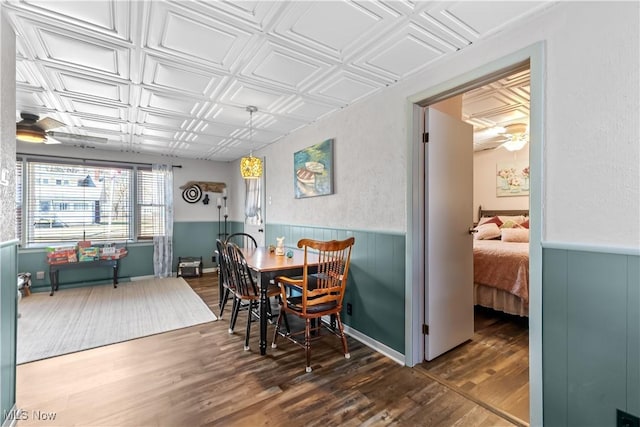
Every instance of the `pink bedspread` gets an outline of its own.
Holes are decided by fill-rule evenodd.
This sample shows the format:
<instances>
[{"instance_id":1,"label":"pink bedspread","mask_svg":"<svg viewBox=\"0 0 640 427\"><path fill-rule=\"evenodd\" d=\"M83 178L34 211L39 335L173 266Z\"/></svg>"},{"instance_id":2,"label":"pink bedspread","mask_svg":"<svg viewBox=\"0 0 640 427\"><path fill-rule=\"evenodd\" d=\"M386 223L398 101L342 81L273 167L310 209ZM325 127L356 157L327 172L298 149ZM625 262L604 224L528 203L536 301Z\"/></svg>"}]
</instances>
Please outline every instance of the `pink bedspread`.
<instances>
[{"instance_id":1,"label":"pink bedspread","mask_svg":"<svg viewBox=\"0 0 640 427\"><path fill-rule=\"evenodd\" d=\"M528 303L529 293L529 243L504 242L500 240L474 240L474 282L480 284L497 288L513 294L521 298Z\"/></svg>"}]
</instances>

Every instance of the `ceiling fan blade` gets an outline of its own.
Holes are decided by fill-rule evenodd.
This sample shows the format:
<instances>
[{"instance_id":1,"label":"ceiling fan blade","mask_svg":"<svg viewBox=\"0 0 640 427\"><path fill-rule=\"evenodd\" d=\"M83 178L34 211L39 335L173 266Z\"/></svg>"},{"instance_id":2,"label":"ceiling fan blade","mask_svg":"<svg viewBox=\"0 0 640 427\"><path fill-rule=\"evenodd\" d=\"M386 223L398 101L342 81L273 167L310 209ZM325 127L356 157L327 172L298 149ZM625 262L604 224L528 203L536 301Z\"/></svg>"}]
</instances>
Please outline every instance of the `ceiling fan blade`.
<instances>
[{"instance_id":1,"label":"ceiling fan blade","mask_svg":"<svg viewBox=\"0 0 640 427\"><path fill-rule=\"evenodd\" d=\"M48 130L66 126L66 124L54 119L49 117L46 117L36 122L36 126L37 126L46 131Z\"/></svg>"},{"instance_id":2,"label":"ceiling fan blade","mask_svg":"<svg viewBox=\"0 0 640 427\"><path fill-rule=\"evenodd\" d=\"M48 135L47 135L44 141L44 144L60 144L62 143L58 140Z\"/></svg>"},{"instance_id":3,"label":"ceiling fan blade","mask_svg":"<svg viewBox=\"0 0 640 427\"><path fill-rule=\"evenodd\" d=\"M104 144L108 142L108 138L89 136L73 134L58 132L50 131L52 132L47 132L47 136L59 139L62 141L66 141L78 143L83 143L81 142L90 143L99 143Z\"/></svg>"}]
</instances>

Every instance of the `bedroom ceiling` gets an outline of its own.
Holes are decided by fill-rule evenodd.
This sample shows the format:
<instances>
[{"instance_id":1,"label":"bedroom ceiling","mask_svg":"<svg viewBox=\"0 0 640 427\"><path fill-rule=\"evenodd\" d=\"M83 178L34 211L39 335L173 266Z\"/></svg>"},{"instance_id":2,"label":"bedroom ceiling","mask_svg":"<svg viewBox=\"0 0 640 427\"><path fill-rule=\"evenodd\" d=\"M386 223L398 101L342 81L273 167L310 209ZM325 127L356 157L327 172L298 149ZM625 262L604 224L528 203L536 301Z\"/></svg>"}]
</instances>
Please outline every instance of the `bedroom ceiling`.
<instances>
[{"instance_id":1,"label":"bedroom ceiling","mask_svg":"<svg viewBox=\"0 0 640 427\"><path fill-rule=\"evenodd\" d=\"M67 125L54 130L81 138L54 137L63 143L122 151L222 161L233 161L321 118L363 99L529 16L551 4L543 2L443 2L375 1L355 2L335 1L293 2L271 1L109 1L1 0L16 34L17 122L21 112L50 117ZM517 75L465 94L463 115L478 131L528 118L529 73ZM259 107L253 118L253 135L250 139L248 104Z\"/></svg>"}]
</instances>

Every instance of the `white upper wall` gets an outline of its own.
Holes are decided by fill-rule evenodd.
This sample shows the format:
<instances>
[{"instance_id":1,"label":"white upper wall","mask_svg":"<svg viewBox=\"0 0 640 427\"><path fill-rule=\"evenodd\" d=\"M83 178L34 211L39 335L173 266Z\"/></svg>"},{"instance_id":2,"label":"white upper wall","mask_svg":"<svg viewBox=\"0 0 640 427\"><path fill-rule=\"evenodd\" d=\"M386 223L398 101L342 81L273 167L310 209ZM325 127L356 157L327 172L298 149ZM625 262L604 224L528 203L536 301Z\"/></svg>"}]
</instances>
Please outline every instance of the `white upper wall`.
<instances>
[{"instance_id":1,"label":"white upper wall","mask_svg":"<svg viewBox=\"0 0 640 427\"><path fill-rule=\"evenodd\" d=\"M0 218L0 242L10 241L16 237L15 176L15 101L16 97L15 66L15 59L16 49L14 32L3 13L0 17L0 97L1 101L0 118Z\"/></svg>"},{"instance_id":2,"label":"white upper wall","mask_svg":"<svg viewBox=\"0 0 640 427\"><path fill-rule=\"evenodd\" d=\"M356 104L346 110L305 128L260 152L266 159L266 175L267 223L283 223L354 229L365 229L404 232L406 228L405 201L405 186L406 150L404 100L400 97L390 100L390 96L376 96L368 101ZM293 153L307 147L321 142L334 137L334 194L330 195L300 199L294 199L294 184Z\"/></svg>"},{"instance_id":3,"label":"white upper wall","mask_svg":"<svg viewBox=\"0 0 640 427\"><path fill-rule=\"evenodd\" d=\"M516 27L471 46L439 64L368 99L292 134L258 153L266 158L266 191L272 202L267 208L267 222L314 225L332 227L402 232L407 231L407 98L541 41L546 44L544 103L543 192L544 240L576 243L640 247L640 149L639 145L640 89L640 2L561 2ZM293 195L293 152L326 139L335 137L335 195L296 200Z\"/></svg>"}]
</instances>

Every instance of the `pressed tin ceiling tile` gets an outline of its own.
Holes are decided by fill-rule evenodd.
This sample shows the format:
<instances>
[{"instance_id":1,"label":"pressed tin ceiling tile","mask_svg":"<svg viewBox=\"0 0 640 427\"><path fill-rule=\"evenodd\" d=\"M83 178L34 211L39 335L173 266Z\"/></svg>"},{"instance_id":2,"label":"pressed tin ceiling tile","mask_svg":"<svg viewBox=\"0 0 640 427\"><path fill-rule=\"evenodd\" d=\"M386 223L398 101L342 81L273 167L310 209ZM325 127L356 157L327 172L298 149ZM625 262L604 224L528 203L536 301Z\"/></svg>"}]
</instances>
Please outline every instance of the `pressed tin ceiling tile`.
<instances>
[{"instance_id":1,"label":"pressed tin ceiling tile","mask_svg":"<svg viewBox=\"0 0 640 427\"><path fill-rule=\"evenodd\" d=\"M292 2L268 1L222 1L74 0L0 0L16 32L17 119L22 111L62 121L66 126L55 130L78 136L99 136L107 139L99 148L226 161L233 160L354 103L420 71L479 40L516 23L550 4L543 2L479 2L319 1ZM528 119L529 75L525 72L465 95L462 115L479 131L506 121ZM252 139L249 130L248 105L257 105Z\"/></svg>"}]
</instances>

